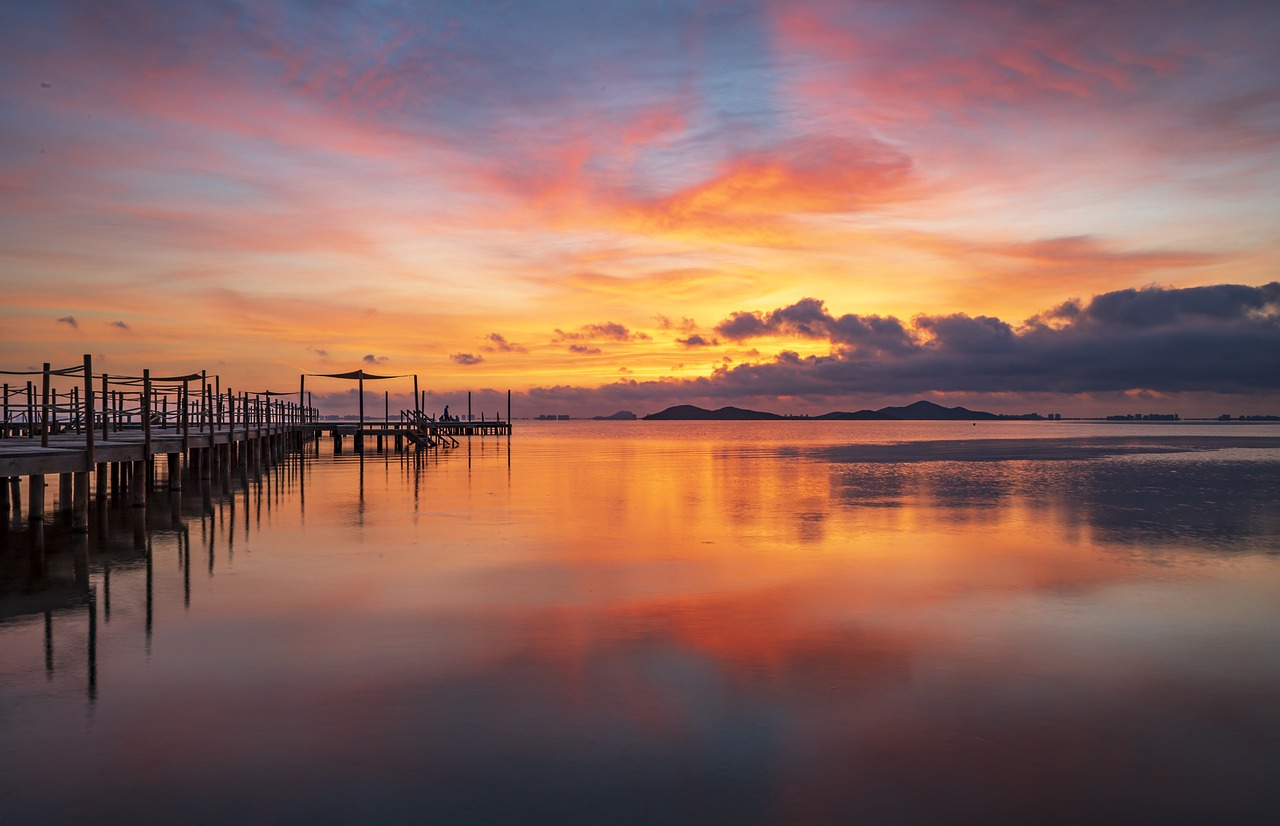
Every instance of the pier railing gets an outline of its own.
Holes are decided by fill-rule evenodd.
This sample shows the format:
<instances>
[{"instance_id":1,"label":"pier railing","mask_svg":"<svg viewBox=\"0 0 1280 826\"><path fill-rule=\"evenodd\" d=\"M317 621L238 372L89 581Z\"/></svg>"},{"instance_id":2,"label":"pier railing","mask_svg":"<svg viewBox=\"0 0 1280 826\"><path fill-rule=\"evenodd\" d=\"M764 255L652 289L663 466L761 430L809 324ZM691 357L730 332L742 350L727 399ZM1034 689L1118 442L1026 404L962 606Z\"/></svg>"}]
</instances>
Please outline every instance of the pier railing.
<instances>
[{"instance_id":1,"label":"pier railing","mask_svg":"<svg viewBox=\"0 0 1280 826\"><path fill-rule=\"evenodd\" d=\"M39 370L0 372L5 381L0 396L0 438L40 438L42 447L48 447L50 435L75 432L85 436L85 447L92 458L95 439L109 441L112 433L124 431L175 431L184 434L239 430L261 432L318 421L317 409L284 398L282 393L222 390L220 377L204 371L180 376L152 377L148 369L140 376L93 373L91 356L86 355L82 365L54 369L48 362Z\"/></svg>"}]
</instances>

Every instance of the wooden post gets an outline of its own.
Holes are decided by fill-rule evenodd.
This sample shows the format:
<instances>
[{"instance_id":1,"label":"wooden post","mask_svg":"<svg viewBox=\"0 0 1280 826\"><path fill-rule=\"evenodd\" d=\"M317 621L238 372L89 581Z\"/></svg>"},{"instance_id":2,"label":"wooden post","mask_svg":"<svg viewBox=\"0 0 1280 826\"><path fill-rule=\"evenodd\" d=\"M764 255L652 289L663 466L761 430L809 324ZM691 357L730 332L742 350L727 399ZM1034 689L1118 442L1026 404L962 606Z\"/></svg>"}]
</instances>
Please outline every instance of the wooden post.
<instances>
[{"instance_id":1,"label":"wooden post","mask_svg":"<svg viewBox=\"0 0 1280 826\"><path fill-rule=\"evenodd\" d=\"M184 378L183 382L183 386L180 397L181 401L180 408L180 421L183 440L182 444L184 452L189 449L189 380Z\"/></svg>"},{"instance_id":2,"label":"wooden post","mask_svg":"<svg viewBox=\"0 0 1280 826\"><path fill-rule=\"evenodd\" d=\"M64 472L59 474L59 492L58 513L68 513L72 511L73 507L73 474Z\"/></svg>"},{"instance_id":3,"label":"wooden post","mask_svg":"<svg viewBox=\"0 0 1280 826\"><path fill-rule=\"evenodd\" d=\"M48 447L50 383L50 363L43 363L42 393L41 434L41 447Z\"/></svg>"},{"instance_id":4,"label":"wooden post","mask_svg":"<svg viewBox=\"0 0 1280 826\"><path fill-rule=\"evenodd\" d=\"M85 395L85 430L86 469L94 466L96 461L95 452L93 419L94 415L94 404L92 388L92 359L90 354L84 354L83 360Z\"/></svg>"},{"instance_id":5,"label":"wooden post","mask_svg":"<svg viewBox=\"0 0 1280 826\"><path fill-rule=\"evenodd\" d=\"M0 424L0 438L5 438L8 434L9 412L9 386L7 382L3 386L2 417L2 424Z\"/></svg>"},{"instance_id":6,"label":"wooden post","mask_svg":"<svg viewBox=\"0 0 1280 826\"><path fill-rule=\"evenodd\" d=\"M472 419L472 392L468 391L467 399L468 407L468 415L467 420L469 423Z\"/></svg>"},{"instance_id":7,"label":"wooden post","mask_svg":"<svg viewBox=\"0 0 1280 826\"><path fill-rule=\"evenodd\" d=\"M509 432L510 432L511 422L511 392L509 389L507 392L507 410L508 416L507 420Z\"/></svg>"},{"instance_id":8,"label":"wooden post","mask_svg":"<svg viewBox=\"0 0 1280 826\"><path fill-rule=\"evenodd\" d=\"M74 478L73 483L74 490L73 495L74 501L72 525L73 533L88 533L88 511L89 483L87 470L73 473Z\"/></svg>"},{"instance_id":9,"label":"wooden post","mask_svg":"<svg viewBox=\"0 0 1280 826\"><path fill-rule=\"evenodd\" d=\"M29 477L29 502L28 521L30 527L43 526L45 479L44 474L34 474Z\"/></svg>"},{"instance_id":10,"label":"wooden post","mask_svg":"<svg viewBox=\"0 0 1280 826\"><path fill-rule=\"evenodd\" d=\"M108 392L108 374L104 371L102 378L102 423L103 441L109 440L109 421L110 399Z\"/></svg>"},{"instance_id":11,"label":"wooden post","mask_svg":"<svg viewBox=\"0 0 1280 826\"><path fill-rule=\"evenodd\" d=\"M356 453L362 453L364 420L364 397L363 392L364 370L359 370L359 385L358 389L359 395L359 428L356 435L355 446Z\"/></svg>"},{"instance_id":12,"label":"wooden post","mask_svg":"<svg viewBox=\"0 0 1280 826\"><path fill-rule=\"evenodd\" d=\"M414 407L415 411L420 417L421 413L421 408L419 404L419 386L418 375L414 373Z\"/></svg>"},{"instance_id":13,"label":"wooden post","mask_svg":"<svg viewBox=\"0 0 1280 826\"><path fill-rule=\"evenodd\" d=\"M29 379L26 384L27 388L27 420L26 435L29 437L35 437L35 423L34 384Z\"/></svg>"},{"instance_id":14,"label":"wooden post","mask_svg":"<svg viewBox=\"0 0 1280 826\"><path fill-rule=\"evenodd\" d=\"M144 453L144 462L151 463L152 445L151 382L149 369L143 369L143 390L140 408L143 419Z\"/></svg>"},{"instance_id":15,"label":"wooden post","mask_svg":"<svg viewBox=\"0 0 1280 826\"><path fill-rule=\"evenodd\" d=\"M207 370L201 370L201 377L200 415L199 430L202 434L209 417L209 411L207 403L207 393L208 389L207 374Z\"/></svg>"},{"instance_id":16,"label":"wooden post","mask_svg":"<svg viewBox=\"0 0 1280 826\"><path fill-rule=\"evenodd\" d=\"M10 504L12 511L12 516L15 526L20 523L21 515L21 481L19 477L15 476L8 479Z\"/></svg>"},{"instance_id":17,"label":"wooden post","mask_svg":"<svg viewBox=\"0 0 1280 826\"><path fill-rule=\"evenodd\" d=\"M216 401L216 409L215 424L213 428L216 431L221 429L222 425L222 398L220 388L220 375L215 375L214 390L214 395L213 397Z\"/></svg>"},{"instance_id":18,"label":"wooden post","mask_svg":"<svg viewBox=\"0 0 1280 826\"><path fill-rule=\"evenodd\" d=\"M148 487L147 482L147 461L134 461L132 465L132 477L130 486L131 502L131 507L145 507Z\"/></svg>"}]
</instances>

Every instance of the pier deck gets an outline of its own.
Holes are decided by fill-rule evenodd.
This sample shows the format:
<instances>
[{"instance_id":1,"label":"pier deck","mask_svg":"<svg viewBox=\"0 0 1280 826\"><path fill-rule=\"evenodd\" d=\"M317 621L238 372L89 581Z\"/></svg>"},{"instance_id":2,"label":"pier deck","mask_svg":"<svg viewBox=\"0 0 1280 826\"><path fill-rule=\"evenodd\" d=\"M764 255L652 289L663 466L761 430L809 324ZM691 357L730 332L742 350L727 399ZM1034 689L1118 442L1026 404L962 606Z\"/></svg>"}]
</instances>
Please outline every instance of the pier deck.
<instances>
[{"instance_id":1,"label":"pier deck","mask_svg":"<svg viewBox=\"0 0 1280 826\"><path fill-rule=\"evenodd\" d=\"M305 375L300 381L297 403L285 400L294 394L265 391L259 393L222 391L219 377L200 373L169 377L94 374L91 356L85 354L83 366L54 369L47 362L41 371L0 371L4 376L23 377L21 383L5 381L0 399L0 523L19 514L22 476L29 479L28 521L35 526L44 517L44 475L60 475L59 508L74 507L74 530L86 530L90 476L96 481L97 497L107 496L107 490L128 490L135 506L144 507L155 477L155 456L167 456L171 490L181 487L181 464L198 468L201 478L271 462L326 435L332 437L336 454L349 436L355 453L363 452L367 440L374 439L378 450L457 448L461 437L510 434L510 393L507 419L437 420L423 414L414 376L414 408L391 415L388 395L384 393L384 416L380 422L364 418L363 381L387 378L358 372L333 376L360 381L360 420L321 420L305 392Z\"/></svg>"}]
</instances>

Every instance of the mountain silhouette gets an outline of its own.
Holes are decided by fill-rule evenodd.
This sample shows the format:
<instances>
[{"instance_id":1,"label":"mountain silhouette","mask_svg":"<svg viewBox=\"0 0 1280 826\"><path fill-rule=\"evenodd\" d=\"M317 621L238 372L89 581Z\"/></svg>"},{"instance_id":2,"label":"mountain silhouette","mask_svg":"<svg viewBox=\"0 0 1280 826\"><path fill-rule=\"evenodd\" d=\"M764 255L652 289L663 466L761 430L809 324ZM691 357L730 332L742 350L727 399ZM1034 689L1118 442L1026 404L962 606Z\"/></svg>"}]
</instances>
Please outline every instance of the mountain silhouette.
<instances>
[{"instance_id":1,"label":"mountain silhouette","mask_svg":"<svg viewBox=\"0 0 1280 826\"><path fill-rule=\"evenodd\" d=\"M947 408L925 400L920 400L904 407L889 407L881 408L878 412L885 414L897 419L908 420L993 420L1001 417L988 412L973 411L963 407L957 407Z\"/></svg>"},{"instance_id":2,"label":"mountain silhouette","mask_svg":"<svg viewBox=\"0 0 1280 826\"><path fill-rule=\"evenodd\" d=\"M948 408L926 400L920 400L907 406L882 408L875 411L866 409L855 412L832 412L807 418L813 420L904 420L959 421L995 420L1003 417L992 413L959 407ZM678 421L683 420L705 421L714 420L781 420L791 418L772 413L731 407L709 410L693 405L678 405L642 417L646 420Z\"/></svg>"}]
</instances>

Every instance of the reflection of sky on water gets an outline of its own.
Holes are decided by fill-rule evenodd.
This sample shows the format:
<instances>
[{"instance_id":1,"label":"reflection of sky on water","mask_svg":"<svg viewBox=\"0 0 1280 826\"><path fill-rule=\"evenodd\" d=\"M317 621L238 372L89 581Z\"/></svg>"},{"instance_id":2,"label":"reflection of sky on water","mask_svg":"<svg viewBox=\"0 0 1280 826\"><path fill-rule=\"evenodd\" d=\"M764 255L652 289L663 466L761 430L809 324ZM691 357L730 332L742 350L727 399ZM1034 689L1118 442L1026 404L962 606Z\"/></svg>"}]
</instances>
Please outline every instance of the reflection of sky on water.
<instances>
[{"instance_id":1,"label":"reflection of sky on water","mask_svg":"<svg viewBox=\"0 0 1280 826\"><path fill-rule=\"evenodd\" d=\"M49 658L42 615L14 615L0 623L0 815L15 822L140 821L735 822L1069 822L1160 818L1169 822L1261 820L1280 800L1270 774L1279 761L1280 567L1276 562L1278 465L1216 454L1043 462L858 464L811 459L782 461L768 445L572 439L536 433L475 443L470 451L410 460L381 456L294 465L208 501L194 488L148 507L140 548L137 516L127 508L107 511L108 531L90 535L92 604L68 604L52 612ZM86 699L87 610L94 610L95 697ZM63 577L67 551L51 529L48 570ZM13 540L4 571L21 570L27 553Z\"/></svg>"},{"instance_id":2,"label":"reflection of sky on water","mask_svg":"<svg viewBox=\"0 0 1280 826\"><path fill-rule=\"evenodd\" d=\"M1193 454L1047 462L950 462L850 464L832 466L832 487L837 498L851 508L900 507L923 501L939 510L935 518L958 520L974 518L973 510L1030 508L1063 527L1089 527L1098 542L1158 547L1158 542L1213 549L1276 550L1274 543L1280 536L1280 517L1275 509L1276 493L1280 488L1280 462L1211 458ZM1272 545L1259 544L1260 539L1270 540Z\"/></svg>"}]
</instances>

